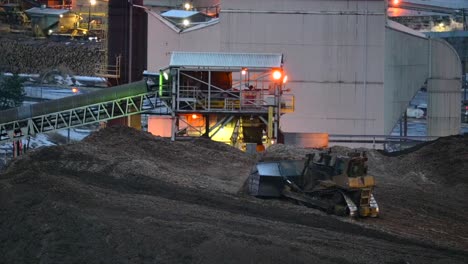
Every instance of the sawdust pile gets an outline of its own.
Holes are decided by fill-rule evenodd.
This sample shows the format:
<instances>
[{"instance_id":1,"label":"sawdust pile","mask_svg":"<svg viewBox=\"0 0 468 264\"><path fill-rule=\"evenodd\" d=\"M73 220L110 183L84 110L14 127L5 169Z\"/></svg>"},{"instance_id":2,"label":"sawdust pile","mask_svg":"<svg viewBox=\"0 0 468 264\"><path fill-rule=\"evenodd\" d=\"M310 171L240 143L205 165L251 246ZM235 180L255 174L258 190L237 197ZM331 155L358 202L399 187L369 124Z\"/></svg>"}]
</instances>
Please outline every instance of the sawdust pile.
<instances>
[{"instance_id":1,"label":"sawdust pile","mask_svg":"<svg viewBox=\"0 0 468 264\"><path fill-rule=\"evenodd\" d=\"M376 191L383 212L380 223L383 228L421 239L429 239L438 243L447 243L454 247L468 249L468 243L468 214L466 202L468 197L468 136L452 136L441 138L420 147L391 155L383 155L377 152L370 152L369 163L369 170L376 178L379 184Z\"/></svg>"},{"instance_id":2,"label":"sawdust pile","mask_svg":"<svg viewBox=\"0 0 468 264\"><path fill-rule=\"evenodd\" d=\"M440 184L454 187L458 185L463 185L467 186L468 182L468 136L453 136L449 137L443 137L422 146L407 150L400 153L394 153L390 156L395 156L395 158L385 159L386 162L397 163L391 166L387 165L392 171L392 175L399 175L403 178L414 178L413 175L416 171L419 176L415 178L423 183L436 184Z\"/></svg>"},{"instance_id":3,"label":"sawdust pile","mask_svg":"<svg viewBox=\"0 0 468 264\"><path fill-rule=\"evenodd\" d=\"M0 263L315 263L465 263L468 256L466 214L466 192L459 183L456 192L448 192L453 184L436 184L443 181L428 175L431 184L420 184L420 178L400 184L385 166L405 163L405 157L416 159L414 155L428 155L423 148L413 153L395 157L388 157L370 150L370 161L375 167L373 172L386 172L376 176L380 183L376 195L383 212L380 219L349 220L279 200L262 200L238 193L247 178L256 158L229 146L204 139L173 142L125 127L109 127L93 134L79 143L38 149L13 161L0 177ZM268 149L263 159L285 156L299 158L311 151L278 145ZM459 138L448 138L449 142L461 142ZM468 162L464 155L461 163ZM440 153L439 158L447 157Z\"/></svg>"},{"instance_id":4,"label":"sawdust pile","mask_svg":"<svg viewBox=\"0 0 468 264\"><path fill-rule=\"evenodd\" d=\"M306 155L311 153L318 152L318 150L312 149L296 148L298 147L287 145L280 144L277 144L270 146L263 154L261 158L262 161L287 160L303 160Z\"/></svg>"},{"instance_id":5,"label":"sawdust pile","mask_svg":"<svg viewBox=\"0 0 468 264\"><path fill-rule=\"evenodd\" d=\"M360 224L386 231L423 240L428 240L438 243L446 243L453 247L468 249L468 227L466 223L468 216L466 201L468 197L468 136L450 136L439 139L405 151L389 154L374 150L362 149L355 149L339 146L332 147L330 152L340 155L345 155L350 152L365 151L368 157L369 174L375 176L377 183L375 194L381 210L381 215L379 219L364 219ZM318 152L318 150L310 149L303 149L279 144L267 149L264 160L285 159L302 159L306 153Z\"/></svg>"},{"instance_id":6,"label":"sawdust pile","mask_svg":"<svg viewBox=\"0 0 468 264\"><path fill-rule=\"evenodd\" d=\"M248 176L253 161L251 157L241 151L220 143L201 138L189 141L171 142L168 138L155 137L149 133L142 132L124 127L115 127L95 132L78 144L57 146L41 149L14 161L6 173L10 174L36 172L47 174L70 173L78 176L95 175L97 181L101 180L102 174L107 179L117 180L131 184L143 185L145 182L138 182L146 178L152 178L195 188L208 188L212 190L235 193ZM230 170L225 170L222 165L228 166Z\"/></svg>"},{"instance_id":7,"label":"sawdust pile","mask_svg":"<svg viewBox=\"0 0 468 264\"><path fill-rule=\"evenodd\" d=\"M72 40L65 42L57 42L47 39L39 39L20 34L0 34L0 68L0 72L25 73L35 73L44 74L51 70L60 68L67 69L70 75L78 75L91 76L95 74L95 66L103 64L106 60L99 42L80 42Z\"/></svg>"}]
</instances>

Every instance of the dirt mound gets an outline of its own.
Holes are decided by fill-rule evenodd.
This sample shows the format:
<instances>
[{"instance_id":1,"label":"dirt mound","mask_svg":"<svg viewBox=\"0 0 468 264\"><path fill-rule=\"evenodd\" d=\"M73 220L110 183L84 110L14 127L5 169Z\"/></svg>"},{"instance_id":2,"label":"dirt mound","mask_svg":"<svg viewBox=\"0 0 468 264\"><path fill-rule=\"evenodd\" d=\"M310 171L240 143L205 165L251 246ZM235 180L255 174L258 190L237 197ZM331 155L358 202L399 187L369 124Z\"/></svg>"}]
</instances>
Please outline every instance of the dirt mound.
<instances>
[{"instance_id":1,"label":"dirt mound","mask_svg":"<svg viewBox=\"0 0 468 264\"><path fill-rule=\"evenodd\" d=\"M129 182L138 180L137 175L153 178L196 188L208 188L212 190L235 193L248 176L253 160L249 155L224 144L203 139L196 139L189 141L181 141L173 142L166 138L155 137L150 134L125 127L112 127L94 133L78 144L74 144L40 149L18 159L13 162L6 172L14 174L24 170L39 171L45 174L57 173L90 174L103 175L96 180L105 180L126 178ZM229 165L230 169L225 170L222 164Z\"/></svg>"},{"instance_id":2,"label":"dirt mound","mask_svg":"<svg viewBox=\"0 0 468 264\"><path fill-rule=\"evenodd\" d=\"M35 150L13 161L0 177L0 243L1 263L286 263L463 263L468 258L466 236L466 212L459 210L464 204L466 196L450 203L451 199L432 198L435 193L421 190L414 194L411 186L395 186L383 181L377 196L383 210L382 219L349 220L328 215L316 210L277 200L262 200L237 194L255 161L253 157L229 146L203 139L176 142L124 127L110 127L97 132L78 143ZM265 157L274 157L275 150L287 156L301 158L309 151L278 145L267 150Z\"/></svg>"},{"instance_id":3,"label":"dirt mound","mask_svg":"<svg viewBox=\"0 0 468 264\"><path fill-rule=\"evenodd\" d=\"M442 137L434 141L426 143L421 146L397 155L382 155L377 153L373 153L374 160L370 162L376 161L373 167L382 167L381 169L389 170L395 175L399 175L399 179L411 179L419 184L440 184L449 186L468 185L468 137L464 136L452 136L448 137ZM383 168L379 163L387 164ZM384 172L379 171L378 175Z\"/></svg>"},{"instance_id":4,"label":"dirt mound","mask_svg":"<svg viewBox=\"0 0 468 264\"><path fill-rule=\"evenodd\" d=\"M340 146L333 146L326 150L322 149L302 148L295 146L279 144L269 146L266 151L259 158L264 161L273 160L301 160L305 159L307 154L313 153L317 153L326 151L336 155L347 155L348 153L359 152L368 152L373 150L364 149L362 148L354 149L346 147Z\"/></svg>"},{"instance_id":5,"label":"dirt mound","mask_svg":"<svg viewBox=\"0 0 468 264\"><path fill-rule=\"evenodd\" d=\"M433 143L425 146L419 150L409 154L401 159L401 162L409 166L416 165L414 169L424 173L428 179L435 182L449 185L468 184L468 136L452 136L450 137L444 137L440 138Z\"/></svg>"},{"instance_id":6,"label":"dirt mound","mask_svg":"<svg viewBox=\"0 0 468 264\"><path fill-rule=\"evenodd\" d=\"M300 148L293 146L281 144L276 144L268 147L265 152L261 155L260 160L263 161L286 160L301 160L305 158L307 154L317 152L317 150Z\"/></svg>"}]
</instances>

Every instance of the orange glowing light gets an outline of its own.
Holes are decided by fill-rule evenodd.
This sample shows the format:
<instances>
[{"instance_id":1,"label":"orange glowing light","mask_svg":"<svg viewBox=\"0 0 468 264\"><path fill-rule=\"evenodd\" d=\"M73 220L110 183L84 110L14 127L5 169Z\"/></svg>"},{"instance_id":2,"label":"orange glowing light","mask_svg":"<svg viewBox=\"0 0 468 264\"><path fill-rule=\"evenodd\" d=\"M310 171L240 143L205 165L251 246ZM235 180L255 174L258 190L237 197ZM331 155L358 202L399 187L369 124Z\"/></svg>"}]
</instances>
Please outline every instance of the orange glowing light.
<instances>
[{"instance_id":1,"label":"orange glowing light","mask_svg":"<svg viewBox=\"0 0 468 264\"><path fill-rule=\"evenodd\" d=\"M273 79L276 80L280 80L282 76L282 74L280 70L275 70L273 73Z\"/></svg>"},{"instance_id":2,"label":"orange glowing light","mask_svg":"<svg viewBox=\"0 0 468 264\"><path fill-rule=\"evenodd\" d=\"M247 69L245 68L243 68L241 72L242 75L246 75L247 73Z\"/></svg>"},{"instance_id":3,"label":"orange glowing light","mask_svg":"<svg viewBox=\"0 0 468 264\"><path fill-rule=\"evenodd\" d=\"M195 119L199 118L198 117L197 114L192 114L192 118Z\"/></svg>"},{"instance_id":4,"label":"orange glowing light","mask_svg":"<svg viewBox=\"0 0 468 264\"><path fill-rule=\"evenodd\" d=\"M78 91L79 90L75 87L73 87L72 90L73 93L77 93Z\"/></svg>"},{"instance_id":5,"label":"orange glowing light","mask_svg":"<svg viewBox=\"0 0 468 264\"><path fill-rule=\"evenodd\" d=\"M400 0L393 0L392 3L393 1L393 5L398 5L400 2Z\"/></svg>"}]
</instances>

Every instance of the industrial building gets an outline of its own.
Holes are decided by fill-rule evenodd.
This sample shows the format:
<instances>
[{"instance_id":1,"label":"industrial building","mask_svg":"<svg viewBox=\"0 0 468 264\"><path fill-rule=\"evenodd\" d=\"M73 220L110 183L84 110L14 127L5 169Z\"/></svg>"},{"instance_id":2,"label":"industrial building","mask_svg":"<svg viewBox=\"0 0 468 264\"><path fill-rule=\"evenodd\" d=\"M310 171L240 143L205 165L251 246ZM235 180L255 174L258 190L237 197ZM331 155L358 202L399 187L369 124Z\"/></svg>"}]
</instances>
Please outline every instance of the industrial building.
<instances>
[{"instance_id":1,"label":"industrial building","mask_svg":"<svg viewBox=\"0 0 468 264\"><path fill-rule=\"evenodd\" d=\"M178 136L213 136L228 127L230 136L221 140L235 144L239 133L245 143L260 143L283 142L308 146L314 137L320 138L324 135L370 137L389 135L395 125L404 114L411 99L422 86L426 87L429 95L427 116L428 136L444 136L458 134L460 130L460 96L462 67L457 51L445 41L429 37L388 19L389 8L394 8L395 2L368 0L340 1L310 0L306 2L297 0L253 1L234 0L228 1L165 1L137 0L129 2L109 1L109 21L108 60L118 58L114 72L105 69L99 74L108 78L113 85L141 80L144 72L153 85L151 89L158 90L159 101L167 111L153 114L170 116L171 122L152 116L148 125L154 134L162 135L168 129L150 122L170 123L170 137L175 140ZM129 123L139 126L141 117L134 115ZM272 75L277 69L284 81L273 80ZM273 62L264 60L265 56L274 56ZM91 1L87 20L91 21ZM114 123L128 123L125 118ZM80 103L79 107L89 107Z\"/></svg>"},{"instance_id":2,"label":"industrial building","mask_svg":"<svg viewBox=\"0 0 468 264\"><path fill-rule=\"evenodd\" d=\"M147 70L156 72L168 65L173 51L200 52L256 52L279 53L284 55L284 65L289 77L287 87L295 96L295 111L282 116L280 126L282 132L300 135L312 133L322 133L348 135L388 135L404 112L414 94L426 83L429 91L428 136L444 136L460 133L460 112L461 66L459 57L453 48L445 41L429 38L422 34L392 21L387 18L388 2L364 0L348 1L330 1L318 0L306 1L264 0L252 1L232 0L228 1L192 1L193 8L220 10L211 20L193 25L174 24L162 15L170 5L184 4L176 1L143 1L148 15Z\"/></svg>"}]
</instances>

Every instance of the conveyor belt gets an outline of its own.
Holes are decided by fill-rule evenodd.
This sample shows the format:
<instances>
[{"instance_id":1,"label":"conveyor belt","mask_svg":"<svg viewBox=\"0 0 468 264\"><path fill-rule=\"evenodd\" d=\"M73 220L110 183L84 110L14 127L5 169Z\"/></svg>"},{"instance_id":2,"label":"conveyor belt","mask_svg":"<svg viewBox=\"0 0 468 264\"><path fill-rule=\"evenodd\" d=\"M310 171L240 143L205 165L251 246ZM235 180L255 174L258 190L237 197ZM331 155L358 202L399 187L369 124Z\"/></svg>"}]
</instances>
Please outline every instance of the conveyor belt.
<instances>
[{"instance_id":1,"label":"conveyor belt","mask_svg":"<svg viewBox=\"0 0 468 264\"><path fill-rule=\"evenodd\" d=\"M133 83L100 90L95 92L67 97L60 99L45 102L6 110L0 112L0 143L55 130L69 128L136 114L143 112L143 102L149 102L152 108L156 106L156 95L157 91L148 91L145 81L141 81Z\"/></svg>"}]
</instances>

